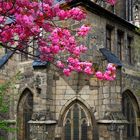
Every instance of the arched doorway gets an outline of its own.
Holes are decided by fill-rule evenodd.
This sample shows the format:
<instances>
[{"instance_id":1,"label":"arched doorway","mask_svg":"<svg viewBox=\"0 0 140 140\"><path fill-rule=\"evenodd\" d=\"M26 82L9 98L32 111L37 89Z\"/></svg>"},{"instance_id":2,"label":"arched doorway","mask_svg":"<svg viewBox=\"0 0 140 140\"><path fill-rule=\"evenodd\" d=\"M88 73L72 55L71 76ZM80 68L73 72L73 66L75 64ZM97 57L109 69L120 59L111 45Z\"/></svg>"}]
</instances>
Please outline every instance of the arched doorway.
<instances>
[{"instance_id":1,"label":"arched doorway","mask_svg":"<svg viewBox=\"0 0 140 140\"><path fill-rule=\"evenodd\" d=\"M135 97L131 91L128 90L124 92L122 98L122 109L123 113L126 118L128 122L126 129L126 132L127 140L134 140L132 139L139 140L140 138L140 134L138 125L136 120L140 117L140 113L139 108L137 101Z\"/></svg>"},{"instance_id":2,"label":"arched doorway","mask_svg":"<svg viewBox=\"0 0 140 140\"><path fill-rule=\"evenodd\" d=\"M93 138L93 137L92 130L93 132L91 117L87 109L87 108L80 103L78 102L74 102L66 111L64 115L63 122L63 140L92 140Z\"/></svg>"},{"instance_id":3,"label":"arched doorway","mask_svg":"<svg viewBox=\"0 0 140 140\"><path fill-rule=\"evenodd\" d=\"M28 122L31 118L33 107L33 96L30 90L26 89L25 89L21 96L21 98L20 98L17 110L17 124L18 130L17 135L18 133L17 138L19 140L29 140L29 132L30 134L29 126Z\"/></svg>"}]
</instances>

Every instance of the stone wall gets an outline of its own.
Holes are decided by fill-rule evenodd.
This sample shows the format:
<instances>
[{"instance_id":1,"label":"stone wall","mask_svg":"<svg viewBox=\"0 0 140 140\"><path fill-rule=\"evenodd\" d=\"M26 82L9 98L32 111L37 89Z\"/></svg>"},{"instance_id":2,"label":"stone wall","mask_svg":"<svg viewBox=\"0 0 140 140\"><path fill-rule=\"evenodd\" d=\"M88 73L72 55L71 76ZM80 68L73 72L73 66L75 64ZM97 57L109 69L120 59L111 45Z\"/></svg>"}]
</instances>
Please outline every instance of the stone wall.
<instances>
[{"instance_id":1,"label":"stone wall","mask_svg":"<svg viewBox=\"0 0 140 140\"><path fill-rule=\"evenodd\" d=\"M17 120L17 107L19 103L20 98L24 90L28 89L32 92L33 96L33 114L31 120L28 122L30 126L31 132L31 136L30 136L32 140L48 140L63 139L63 117L66 112L69 108L73 102L78 102L84 106L89 112L88 112L92 119L93 124L92 125L93 134L92 138L97 140L99 135L99 140L114 140L115 137L121 140L122 137L118 138L121 132L119 131L115 132L111 132L107 130L108 123L104 122L100 123L109 112L118 112L122 110L121 102L122 94L126 89L130 89L135 95L138 101L140 90L139 86L140 84L140 76L138 71L139 67L139 47L133 47L135 54L135 62L133 66L129 66L126 62L127 56L125 52L126 46L126 38L127 34L131 34L135 39L136 34L123 26L117 23L117 21L108 20L108 19L90 12L88 12L88 16L86 22L90 23L92 27L92 30L89 35L86 39L86 43L89 49L88 52L88 57L93 63L100 64L99 67L104 70L105 66L107 63L106 61L102 62L102 55L99 51L99 49L105 47L106 25L110 25L113 26L113 53L118 54L116 53L117 47L117 29L124 31L124 47L122 52L123 56L123 65L122 72L119 68L117 78L114 82L100 81L93 77L88 77L82 74L73 73L70 77L66 77L62 75L62 73L58 72L51 66L46 69L40 70L33 70L32 65L32 61L18 63L17 67L14 67L13 73L14 72L20 69L21 73L21 77L16 86L14 93L17 93L11 105L11 120ZM16 131L14 135L10 134L8 140L12 140L15 134L16 138ZM13 65L12 66L9 71L12 69Z\"/></svg>"}]
</instances>

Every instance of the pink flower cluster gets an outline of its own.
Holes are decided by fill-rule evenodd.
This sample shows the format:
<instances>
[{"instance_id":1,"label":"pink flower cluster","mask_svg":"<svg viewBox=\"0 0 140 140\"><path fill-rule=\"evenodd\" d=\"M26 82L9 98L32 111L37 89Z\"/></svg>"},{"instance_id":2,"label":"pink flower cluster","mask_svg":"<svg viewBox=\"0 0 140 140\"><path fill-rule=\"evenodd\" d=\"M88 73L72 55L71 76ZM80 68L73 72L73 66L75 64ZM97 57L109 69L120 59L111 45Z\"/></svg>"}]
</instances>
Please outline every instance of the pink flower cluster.
<instances>
[{"instance_id":1,"label":"pink flower cluster","mask_svg":"<svg viewBox=\"0 0 140 140\"><path fill-rule=\"evenodd\" d=\"M48 36L48 41L50 42L49 46L47 43L44 42L42 45L39 41L40 50L42 54L46 55L46 52L48 56L48 53L57 54L60 52L64 51L74 55L77 57L79 57L81 53L85 53L87 49L84 45L80 45L79 47L75 39L75 38L68 29L56 28L51 32L51 33L49 37Z\"/></svg>"},{"instance_id":2,"label":"pink flower cluster","mask_svg":"<svg viewBox=\"0 0 140 140\"><path fill-rule=\"evenodd\" d=\"M81 36L85 36L89 33L90 29L90 27L85 25L82 25L78 30L78 35Z\"/></svg>"},{"instance_id":3,"label":"pink flower cluster","mask_svg":"<svg viewBox=\"0 0 140 140\"><path fill-rule=\"evenodd\" d=\"M84 45L79 43L76 39L77 38L71 30L65 27L63 27L56 23L55 20L63 20L70 19L80 21L86 18L86 12L81 9L77 7L73 8L69 10L60 9L59 5L53 5L53 0L34 1L28 0L10 0L8 1L4 1L0 2L0 43L6 44L10 46L16 45L17 50L21 51L27 47L29 47L34 40L40 52L40 59L43 61L49 61L54 64L63 71L66 76L69 76L73 71L80 72L90 75L94 75L94 69L92 63L87 61L81 61L80 58L81 54L85 53L88 48ZM110 64L107 68L106 73L96 72L96 77L100 79L110 80L114 79L115 75L115 70L113 70L114 66ZM83 37L87 35L91 28L86 25L82 25L81 27L75 30L78 37ZM65 60L61 60L61 56L67 56Z\"/></svg>"},{"instance_id":4,"label":"pink flower cluster","mask_svg":"<svg viewBox=\"0 0 140 140\"><path fill-rule=\"evenodd\" d=\"M106 0L106 2L113 6L114 5L116 4L116 0Z\"/></svg>"},{"instance_id":5,"label":"pink flower cluster","mask_svg":"<svg viewBox=\"0 0 140 140\"><path fill-rule=\"evenodd\" d=\"M16 0L16 2L4 2L0 3L0 9L1 13L0 17L0 23L2 23L4 25L6 18L8 15L9 13L9 17L12 21L13 19L13 24L7 25L5 25L0 33L4 32L4 36L5 35L9 37L6 39L2 39L3 37L2 33L0 36L0 41L2 41L10 43L10 40L11 42L16 34L18 36L20 41L22 40L22 42L26 40L26 41L30 38L38 35L42 32L41 28L45 30L46 32L50 32L54 29L55 32L55 26L52 22L51 20L56 19L56 17L60 19L60 20L67 19L81 20L87 17L84 11L78 8L73 8L69 10L64 10L59 7L59 5L52 6L52 0L47 1L47 0L42 1L44 2L38 2L27 0ZM3 15L6 14L6 16L1 16L2 15ZM10 34L8 33L12 32L12 34ZM8 13L5 12L9 11L8 12ZM11 16L12 13L12 18ZM6 29L9 28L8 30Z\"/></svg>"},{"instance_id":6,"label":"pink flower cluster","mask_svg":"<svg viewBox=\"0 0 140 140\"><path fill-rule=\"evenodd\" d=\"M70 18L74 20L78 20L79 21L86 18L86 13L77 7L75 8L73 8L69 10L61 10L59 9L56 14L59 18L61 20L69 19Z\"/></svg>"},{"instance_id":7,"label":"pink flower cluster","mask_svg":"<svg viewBox=\"0 0 140 140\"><path fill-rule=\"evenodd\" d=\"M5 20L4 16L0 16L0 24L4 24Z\"/></svg>"},{"instance_id":8,"label":"pink flower cluster","mask_svg":"<svg viewBox=\"0 0 140 140\"><path fill-rule=\"evenodd\" d=\"M104 73L99 71L95 73L96 77L101 80L106 80L111 81L115 79L116 77L116 66L114 64L110 63L107 65L107 69Z\"/></svg>"},{"instance_id":9,"label":"pink flower cluster","mask_svg":"<svg viewBox=\"0 0 140 140\"><path fill-rule=\"evenodd\" d=\"M87 73L85 74L92 75L93 74L92 65L92 63L88 62L84 61L86 62L79 61L79 59L71 57L69 57L67 61L67 65L64 63L60 61L57 61L57 65L59 68L63 68L63 73L67 76L69 76L73 71Z\"/></svg>"}]
</instances>

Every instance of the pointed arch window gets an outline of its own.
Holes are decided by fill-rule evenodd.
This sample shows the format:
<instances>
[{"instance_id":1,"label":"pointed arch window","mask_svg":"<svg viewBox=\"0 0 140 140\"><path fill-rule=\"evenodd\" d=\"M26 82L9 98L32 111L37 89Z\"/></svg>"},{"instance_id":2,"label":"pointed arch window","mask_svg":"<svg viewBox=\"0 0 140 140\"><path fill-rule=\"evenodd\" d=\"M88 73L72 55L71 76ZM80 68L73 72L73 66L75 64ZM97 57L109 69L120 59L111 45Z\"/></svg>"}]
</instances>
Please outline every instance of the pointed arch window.
<instances>
[{"instance_id":1,"label":"pointed arch window","mask_svg":"<svg viewBox=\"0 0 140 140\"><path fill-rule=\"evenodd\" d=\"M30 140L29 135L30 130L29 127L28 121L31 120L32 113L33 107L33 97L32 93L28 90L26 89L23 93L19 102L17 111L17 115L18 131L18 137L17 135L18 140Z\"/></svg>"},{"instance_id":2,"label":"pointed arch window","mask_svg":"<svg viewBox=\"0 0 140 140\"><path fill-rule=\"evenodd\" d=\"M89 132L88 125L89 127L88 122L90 122L86 111L84 110L80 104L76 103L74 104L73 104L67 112L65 116L64 122L63 126L64 124L64 140L89 140L88 137L88 130Z\"/></svg>"},{"instance_id":3,"label":"pointed arch window","mask_svg":"<svg viewBox=\"0 0 140 140\"><path fill-rule=\"evenodd\" d=\"M122 109L123 113L126 118L128 122L127 126L126 130L127 128L127 136L128 140L130 139L130 140L134 138L136 138L136 115L133 103L131 97L127 94L123 94L122 103Z\"/></svg>"}]
</instances>

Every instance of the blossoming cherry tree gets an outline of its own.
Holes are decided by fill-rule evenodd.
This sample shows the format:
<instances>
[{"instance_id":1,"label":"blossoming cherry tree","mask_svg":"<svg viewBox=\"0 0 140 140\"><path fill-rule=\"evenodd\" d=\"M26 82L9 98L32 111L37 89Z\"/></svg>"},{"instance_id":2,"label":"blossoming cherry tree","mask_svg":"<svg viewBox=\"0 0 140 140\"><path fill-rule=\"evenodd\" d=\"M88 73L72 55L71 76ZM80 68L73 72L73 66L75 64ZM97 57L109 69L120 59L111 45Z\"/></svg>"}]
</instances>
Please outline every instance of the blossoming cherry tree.
<instances>
[{"instance_id":1,"label":"blossoming cherry tree","mask_svg":"<svg viewBox=\"0 0 140 140\"><path fill-rule=\"evenodd\" d=\"M76 21L80 21L86 19L86 12L80 8L76 7L66 10L62 9L59 4L54 4L53 0L44 0L40 1L36 0L10 0L4 1L6 0L0 0L0 44L5 47L9 49L24 52L25 48L31 47L32 41L36 42L37 50L39 51L39 58L43 61L48 61L52 63L56 66L63 71L64 75L69 76L74 71L87 74L88 75L93 75L99 79L104 80L115 80L115 74L116 68L114 64L108 64L106 71L103 73L99 71L95 71L94 67L92 63L88 61L82 61L80 57L82 53L86 53L87 47L83 44L79 44L76 38L80 37L82 38L86 36L91 29L89 26L84 24L80 27L75 29L74 32L68 28L64 26L56 24L56 21L62 21L70 19ZM62 54L67 56L65 60L61 57ZM114 1L110 0L106 1L114 4ZM66 0L69 1L71 0Z\"/></svg>"}]
</instances>

